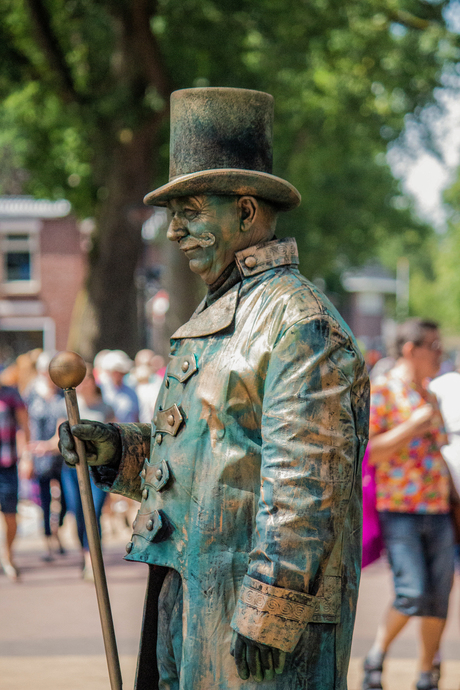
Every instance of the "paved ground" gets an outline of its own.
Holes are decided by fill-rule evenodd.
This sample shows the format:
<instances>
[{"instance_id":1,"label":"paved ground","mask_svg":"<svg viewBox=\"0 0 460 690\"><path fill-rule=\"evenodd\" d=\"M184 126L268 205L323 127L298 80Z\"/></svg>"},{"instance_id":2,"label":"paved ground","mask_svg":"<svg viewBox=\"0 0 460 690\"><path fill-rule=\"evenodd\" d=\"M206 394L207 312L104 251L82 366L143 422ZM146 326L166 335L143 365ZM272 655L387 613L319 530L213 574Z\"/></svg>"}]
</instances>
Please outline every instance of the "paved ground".
<instances>
[{"instance_id":1,"label":"paved ground","mask_svg":"<svg viewBox=\"0 0 460 690\"><path fill-rule=\"evenodd\" d=\"M82 581L79 555L73 539L71 519L66 518L65 541L69 548L67 554L56 558L53 563L43 563L39 530L39 513L30 505L24 505L21 518L21 536L18 541L17 562L21 570L21 582L13 585L0 573L0 690L109 690L109 685L93 584ZM119 523L114 534L108 523L104 527L105 559L125 689L131 690L133 684L147 566L123 562L124 544L129 538L129 530ZM353 647L348 690L359 690L362 658L370 646L378 621L391 598L391 583L385 562L367 568L363 575ZM408 690L413 688L416 671L417 623L414 619L394 646L386 671L386 690ZM460 577L457 576L451 604L451 611L443 646L444 662L442 690L460 690Z\"/></svg>"}]
</instances>

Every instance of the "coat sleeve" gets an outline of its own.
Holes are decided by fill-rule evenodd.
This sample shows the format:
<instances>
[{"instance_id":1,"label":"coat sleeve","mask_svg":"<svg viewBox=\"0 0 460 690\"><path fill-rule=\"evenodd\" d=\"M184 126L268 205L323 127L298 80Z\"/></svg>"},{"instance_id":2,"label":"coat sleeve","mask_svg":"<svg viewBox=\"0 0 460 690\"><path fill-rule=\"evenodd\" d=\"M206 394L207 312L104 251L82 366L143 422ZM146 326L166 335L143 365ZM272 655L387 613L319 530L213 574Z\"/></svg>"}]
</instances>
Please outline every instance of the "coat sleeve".
<instances>
[{"instance_id":1,"label":"coat sleeve","mask_svg":"<svg viewBox=\"0 0 460 690\"><path fill-rule=\"evenodd\" d=\"M315 598L334 545L341 538L346 513L359 463L359 449L367 442L368 382L362 358L352 341L329 316L323 315L297 322L284 333L273 349L265 382L262 418L262 451L260 497L256 522L256 544L250 555L249 567L241 588L232 623L233 629L251 639L289 652L293 650L315 610Z\"/></svg>"},{"instance_id":2,"label":"coat sleeve","mask_svg":"<svg viewBox=\"0 0 460 690\"><path fill-rule=\"evenodd\" d=\"M126 424L113 424L119 431L122 443L122 453L119 467L105 466L91 468L93 478L97 486L106 491L117 493L141 502L141 480L139 475L143 467L146 458L149 458L150 448L151 424L130 423Z\"/></svg>"}]
</instances>

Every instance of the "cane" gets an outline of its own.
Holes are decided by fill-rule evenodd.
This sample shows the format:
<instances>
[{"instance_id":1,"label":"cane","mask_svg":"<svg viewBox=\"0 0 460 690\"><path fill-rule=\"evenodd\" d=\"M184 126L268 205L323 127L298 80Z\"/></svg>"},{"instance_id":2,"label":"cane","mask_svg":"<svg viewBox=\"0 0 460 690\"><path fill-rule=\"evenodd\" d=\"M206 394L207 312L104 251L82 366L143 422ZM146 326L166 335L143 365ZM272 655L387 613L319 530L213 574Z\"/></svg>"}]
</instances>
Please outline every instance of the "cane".
<instances>
[{"instance_id":1,"label":"cane","mask_svg":"<svg viewBox=\"0 0 460 690\"><path fill-rule=\"evenodd\" d=\"M74 437L78 458L76 468L86 530L93 571L103 637L110 681L111 690L122 690L122 680L107 584L102 556L101 546L94 505L92 497L91 485L84 444L80 439ZM68 351L59 353L50 361L49 372L52 382L64 390L68 419L71 427L80 422L78 406L75 388L82 382L86 374L86 366L84 360L76 353Z\"/></svg>"}]
</instances>

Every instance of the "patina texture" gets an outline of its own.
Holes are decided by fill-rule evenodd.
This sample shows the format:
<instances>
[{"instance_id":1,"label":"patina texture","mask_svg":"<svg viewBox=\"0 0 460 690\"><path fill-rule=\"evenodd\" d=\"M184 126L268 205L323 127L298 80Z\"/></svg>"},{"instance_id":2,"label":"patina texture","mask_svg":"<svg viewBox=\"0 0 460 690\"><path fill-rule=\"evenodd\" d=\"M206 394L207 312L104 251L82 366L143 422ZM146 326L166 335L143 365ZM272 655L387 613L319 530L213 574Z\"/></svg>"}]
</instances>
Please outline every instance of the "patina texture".
<instances>
[{"instance_id":1,"label":"patina texture","mask_svg":"<svg viewBox=\"0 0 460 690\"><path fill-rule=\"evenodd\" d=\"M191 690L254 688L278 690L341 690L345 688L360 572L361 504L360 462L367 442L368 408L368 380L364 362L350 331L329 301L298 272L295 240L276 240L237 252L236 261L242 279L207 307L205 300L190 320L172 336L170 359L151 429L144 425L118 425L123 439L123 455L118 473L104 484L112 490L142 501L126 558L161 567L173 569L181 575L183 593L181 682L170 687ZM264 683L240 680L229 652L233 629L250 638L288 652L284 674ZM157 598L159 589L151 586L149 597Z\"/></svg>"},{"instance_id":2,"label":"patina texture","mask_svg":"<svg viewBox=\"0 0 460 690\"><path fill-rule=\"evenodd\" d=\"M168 183L148 194L144 199L147 204L165 206L169 200L182 196L205 194L216 194L251 195L273 202L281 209L287 210L300 204L300 194L290 183L272 174L273 97L269 94L252 90L220 87L183 89L171 94L170 173Z\"/></svg>"}]
</instances>

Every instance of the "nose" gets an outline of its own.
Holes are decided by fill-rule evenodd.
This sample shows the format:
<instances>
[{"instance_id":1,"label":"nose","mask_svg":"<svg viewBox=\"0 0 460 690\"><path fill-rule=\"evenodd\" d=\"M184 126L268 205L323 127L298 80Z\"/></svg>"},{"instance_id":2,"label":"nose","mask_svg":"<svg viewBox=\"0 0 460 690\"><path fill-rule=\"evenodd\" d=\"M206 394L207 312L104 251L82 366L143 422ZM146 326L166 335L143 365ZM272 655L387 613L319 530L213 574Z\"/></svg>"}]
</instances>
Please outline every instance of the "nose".
<instances>
[{"instance_id":1,"label":"nose","mask_svg":"<svg viewBox=\"0 0 460 690\"><path fill-rule=\"evenodd\" d=\"M187 235L188 233L184 219L178 216L174 216L172 219L167 231L167 238L171 241L178 241Z\"/></svg>"}]
</instances>

